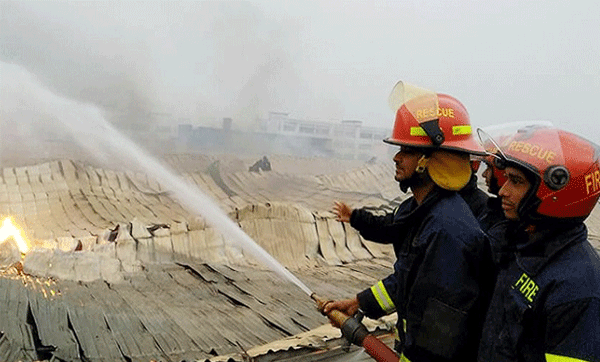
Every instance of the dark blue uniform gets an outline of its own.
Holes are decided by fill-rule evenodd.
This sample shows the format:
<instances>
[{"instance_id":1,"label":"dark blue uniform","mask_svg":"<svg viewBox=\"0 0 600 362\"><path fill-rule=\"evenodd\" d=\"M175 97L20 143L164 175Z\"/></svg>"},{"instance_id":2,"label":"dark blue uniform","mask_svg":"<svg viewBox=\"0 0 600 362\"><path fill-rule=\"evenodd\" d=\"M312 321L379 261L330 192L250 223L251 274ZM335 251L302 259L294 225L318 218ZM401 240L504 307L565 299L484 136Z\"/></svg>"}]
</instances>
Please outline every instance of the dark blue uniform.
<instances>
[{"instance_id":1,"label":"dark blue uniform","mask_svg":"<svg viewBox=\"0 0 600 362\"><path fill-rule=\"evenodd\" d=\"M350 225L359 230L362 237L367 240L383 244L392 244L398 241L399 236L394 233L398 230L398 226L402 224L407 217L406 212L399 212L399 207L392 212L384 215L373 215L368 211L361 209L354 210L350 220ZM499 221L503 216L500 206L494 207L494 211L499 210L499 214L491 211L491 200L496 200L496 198L491 198L483 191L477 187L477 177L473 174L467 185L457 193L464 199L472 213L480 223L480 227L485 231L490 226ZM416 201L411 197L412 203L408 208L412 210L416 208ZM427 207L425 206L416 212L423 214ZM486 228L481 227L485 221ZM416 219L416 214L411 216Z\"/></svg>"},{"instance_id":2,"label":"dark blue uniform","mask_svg":"<svg viewBox=\"0 0 600 362\"><path fill-rule=\"evenodd\" d=\"M475 214L482 229L487 232L493 225L501 221L505 220L504 212L501 207L501 199L498 197L489 197L486 201L485 206L479 214Z\"/></svg>"},{"instance_id":3,"label":"dark blue uniform","mask_svg":"<svg viewBox=\"0 0 600 362\"><path fill-rule=\"evenodd\" d=\"M477 184L477 176L473 173L469 181L465 187L458 191L459 195L463 198L468 205L472 212L475 217L479 220L482 215L486 212L488 208L487 203L489 198L488 194L479 188ZM483 231L487 230L482 227Z\"/></svg>"},{"instance_id":4,"label":"dark blue uniform","mask_svg":"<svg viewBox=\"0 0 600 362\"><path fill-rule=\"evenodd\" d=\"M400 223L408 216L404 213L399 213L399 208L396 208L393 213L376 216L365 210L360 209L354 210L350 222L351 226L357 228L357 220L360 219L360 230L361 236L367 240L383 244L392 244L398 240L398 235L395 235L391 229L397 230L398 226L394 223ZM477 177L473 174L467 185L457 192L466 202L473 215L479 220L485 217L486 221L493 217L496 222L496 214L492 214L489 206L491 198L477 186ZM409 208L413 209L416 208L416 202L412 197L413 203ZM419 212L423 212L427 207L423 207ZM493 225L491 221L485 225ZM484 231L488 229L481 227Z\"/></svg>"},{"instance_id":5,"label":"dark blue uniform","mask_svg":"<svg viewBox=\"0 0 600 362\"><path fill-rule=\"evenodd\" d=\"M357 229L365 239L376 238L393 242L397 260L394 265L394 273L370 288L358 293L359 305L367 317L375 318L398 311L398 331L407 330L402 348L403 358L412 361L458 361L475 360L483 318L493 283L493 275L488 269L491 265L483 233L465 201L457 193L435 188L419 206L412 197L402 203L394 214L377 217L363 210L355 210L351 217L351 225Z\"/></svg>"},{"instance_id":6,"label":"dark blue uniform","mask_svg":"<svg viewBox=\"0 0 600 362\"><path fill-rule=\"evenodd\" d=\"M587 229L583 223L569 226L554 226L528 236L514 233L514 223L506 221L490 229L489 234L497 245L512 245L513 251L504 252L502 256L496 258L501 262L497 282L483 330L478 359L482 362L507 361L534 361L563 362L600 361L600 257L587 240ZM501 241L508 236L508 241Z\"/></svg>"}]
</instances>

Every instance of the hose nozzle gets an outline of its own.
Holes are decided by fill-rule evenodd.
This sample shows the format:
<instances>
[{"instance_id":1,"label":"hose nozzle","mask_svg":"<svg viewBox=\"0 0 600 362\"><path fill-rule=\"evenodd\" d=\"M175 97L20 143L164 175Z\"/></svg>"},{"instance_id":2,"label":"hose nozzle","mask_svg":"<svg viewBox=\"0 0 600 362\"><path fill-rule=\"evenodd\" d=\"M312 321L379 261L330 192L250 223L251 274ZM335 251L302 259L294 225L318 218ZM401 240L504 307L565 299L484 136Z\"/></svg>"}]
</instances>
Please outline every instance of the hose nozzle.
<instances>
[{"instance_id":1,"label":"hose nozzle","mask_svg":"<svg viewBox=\"0 0 600 362\"><path fill-rule=\"evenodd\" d=\"M329 312L325 313L324 309L326 305L333 302L333 300L327 299L323 299L318 297L315 293L311 294L311 298L315 301L317 305L317 309L324 315L328 317L332 325L338 328L342 329L342 327L348 320L352 318L341 311L334 309L330 310Z\"/></svg>"},{"instance_id":2,"label":"hose nozzle","mask_svg":"<svg viewBox=\"0 0 600 362\"><path fill-rule=\"evenodd\" d=\"M317 305L317 309L324 315L327 315L324 311L325 306L330 303L334 301L330 300L323 299L317 296L316 293L312 293L310 297L315 301Z\"/></svg>"},{"instance_id":3,"label":"hose nozzle","mask_svg":"<svg viewBox=\"0 0 600 362\"><path fill-rule=\"evenodd\" d=\"M342 334L348 342L364 347L366 352L378 361L383 362L398 362L398 356L388 347L385 344L369 334L365 326L360 322L362 316L351 317L340 311L333 309L326 313L324 311L325 306L333 301L320 298L314 292L309 296L317 303L317 309L324 315L326 315L334 326L341 329Z\"/></svg>"}]
</instances>

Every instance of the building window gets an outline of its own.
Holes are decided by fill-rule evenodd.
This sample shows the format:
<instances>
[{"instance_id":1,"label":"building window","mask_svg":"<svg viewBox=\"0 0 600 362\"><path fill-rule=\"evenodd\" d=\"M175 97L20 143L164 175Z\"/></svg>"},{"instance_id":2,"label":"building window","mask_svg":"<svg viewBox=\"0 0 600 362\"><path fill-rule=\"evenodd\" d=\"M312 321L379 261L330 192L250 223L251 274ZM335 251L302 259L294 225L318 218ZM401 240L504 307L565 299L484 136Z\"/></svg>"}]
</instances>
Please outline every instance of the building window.
<instances>
[{"instance_id":1,"label":"building window","mask_svg":"<svg viewBox=\"0 0 600 362\"><path fill-rule=\"evenodd\" d=\"M338 141L334 143L334 147L342 149L353 149L355 148L355 144L352 142L342 141Z\"/></svg>"},{"instance_id":2,"label":"building window","mask_svg":"<svg viewBox=\"0 0 600 362\"><path fill-rule=\"evenodd\" d=\"M348 129L344 130L344 133L343 133L345 137L354 138L355 136L355 130L353 129Z\"/></svg>"},{"instance_id":3,"label":"building window","mask_svg":"<svg viewBox=\"0 0 600 362\"><path fill-rule=\"evenodd\" d=\"M288 132L294 132L296 129L297 123L295 122L285 122L283 126L283 131Z\"/></svg>"},{"instance_id":4,"label":"building window","mask_svg":"<svg viewBox=\"0 0 600 362\"><path fill-rule=\"evenodd\" d=\"M300 133L313 134L315 133L315 127L312 125L300 125L299 131Z\"/></svg>"},{"instance_id":5,"label":"building window","mask_svg":"<svg viewBox=\"0 0 600 362\"><path fill-rule=\"evenodd\" d=\"M316 134L321 135L328 135L329 133L329 128L327 127L317 127L316 132Z\"/></svg>"}]
</instances>

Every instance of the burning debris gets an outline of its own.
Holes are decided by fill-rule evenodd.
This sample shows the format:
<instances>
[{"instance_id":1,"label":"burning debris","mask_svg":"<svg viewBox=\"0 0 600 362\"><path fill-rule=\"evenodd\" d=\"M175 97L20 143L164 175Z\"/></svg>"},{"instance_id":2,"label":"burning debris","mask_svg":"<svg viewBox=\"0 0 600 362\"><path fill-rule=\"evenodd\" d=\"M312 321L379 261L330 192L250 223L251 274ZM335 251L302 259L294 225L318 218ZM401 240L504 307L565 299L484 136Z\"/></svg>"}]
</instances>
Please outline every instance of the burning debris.
<instances>
[{"instance_id":1,"label":"burning debris","mask_svg":"<svg viewBox=\"0 0 600 362\"><path fill-rule=\"evenodd\" d=\"M19 261L7 267L0 267L0 275L2 278L9 279L18 280L22 282L24 286L29 288L30 290L37 291L46 299L57 296L61 294L54 279L49 277L42 277L31 275L24 271L22 262Z\"/></svg>"},{"instance_id":2,"label":"burning debris","mask_svg":"<svg viewBox=\"0 0 600 362\"><path fill-rule=\"evenodd\" d=\"M11 217L6 217L3 221L0 230L0 267L10 267L16 264L21 264L21 261L26 253L30 250L29 243L25 237L23 231L15 225Z\"/></svg>"},{"instance_id":3,"label":"burning debris","mask_svg":"<svg viewBox=\"0 0 600 362\"><path fill-rule=\"evenodd\" d=\"M110 282L118 282L123 279L121 263L116 258L116 243L108 242L104 245L97 245L94 251L90 250L82 251L82 245L81 241L69 238L59 238L55 240L28 240L23 229L19 227L12 217L5 217L0 230L0 275L13 278L23 278L24 282L28 278L39 278L45 280L59 279L89 282L100 279Z\"/></svg>"},{"instance_id":4,"label":"burning debris","mask_svg":"<svg viewBox=\"0 0 600 362\"><path fill-rule=\"evenodd\" d=\"M14 223L11 217L6 217L3 221L0 230L0 244L5 242L10 239L13 239L22 255L28 252L30 248L29 243L24 236L24 232Z\"/></svg>"},{"instance_id":5,"label":"burning debris","mask_svg":"<svg viewBox=\"0 0 600 362\"><path fill-rule=\"evenodd\" d=\"M13 220L11 217L6 217L3 221L0 230L0 277L11 279L18 279L22 281L24 285L34 287L31 289L38 289L45 297L54 296L60 293L51 287L56 283L51 278L41 277L30 274L24 270L24 261L27 254L32 251L31 246L31 242L26 238L25 233Z\"/></svg>"},{"instance_id":6,"label":"burning debris","mask_svg":"<svg viewBox=\"0 0 600 362\"><path fill-rule=\"evenodd\" d=\"M24 276L25 274L23 270L23 266L21 262L19 261L5 267L0 268L0 274L4 277L14 276L16 277L20 276Z\"/></svg>"},{"instance_id":7,"label":"burning debris","mask_svg":"<svg viewBox=\"0 0 600 362\"><path fill-rule=\"evenodd\" d=\"M44 276L33 275L24 269L24 260L28 253L32 252L31 243L26 237L24 231L15 223L11 217L6 217L3 221L0 230L0 276L6 279L20 280L26 287L32 290L37 290L45 298L49 298L60 295L55 282L52 278Z\"/></svg>"}]
</instances>

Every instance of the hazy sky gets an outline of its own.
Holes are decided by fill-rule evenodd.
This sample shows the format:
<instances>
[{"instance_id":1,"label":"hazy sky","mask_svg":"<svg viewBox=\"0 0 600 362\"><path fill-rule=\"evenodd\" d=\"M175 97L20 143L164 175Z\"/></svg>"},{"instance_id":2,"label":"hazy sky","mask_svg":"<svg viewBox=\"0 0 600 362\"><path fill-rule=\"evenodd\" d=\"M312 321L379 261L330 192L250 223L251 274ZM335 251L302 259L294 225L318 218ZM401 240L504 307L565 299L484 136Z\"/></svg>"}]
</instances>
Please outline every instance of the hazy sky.
<instances>
[{"instance_id":1,"label":"hazy sky","mask_svg":"<svg viewBox=\"0 0 600 362\"><path fill-rule=\"evenodd\" d=\"M288 112L291 117L338 121L344 119L362 120L366 125L392 128L393 116L387 105L387 97L395 83L399 80L453 95L467 106L474 126L486 126L510 121L547 120L600 142L598 103L600 96L600 1L463 0L459 1L284 1L280 0L203 2L147 1L95 2L5 1L1 2L0 28L1 60L22 65L59 93L88 102L118 107L134 102L143 110L171 114L176 118L188 118L192 121L233 117L236 126L272 111Z\"/></svg>"}]
</instances>

